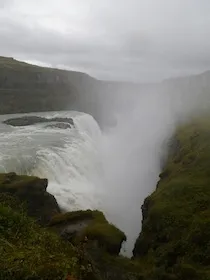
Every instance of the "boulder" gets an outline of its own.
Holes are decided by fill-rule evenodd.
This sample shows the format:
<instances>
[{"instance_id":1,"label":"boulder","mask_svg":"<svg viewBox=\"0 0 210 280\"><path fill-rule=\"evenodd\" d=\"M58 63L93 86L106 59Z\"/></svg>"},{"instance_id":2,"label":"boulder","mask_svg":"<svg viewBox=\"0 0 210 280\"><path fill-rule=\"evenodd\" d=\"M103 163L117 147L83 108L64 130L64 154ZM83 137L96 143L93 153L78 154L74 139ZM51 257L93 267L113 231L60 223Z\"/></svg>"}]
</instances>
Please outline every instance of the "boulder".
<instances>
[{"instance_id":1,"label":"boulder","mask_svg":"<svg viewBox=\"0 0 210 280\"><path fill-rule=\"evenodd\" d=\"M110 254L114 255L118 255L120 251L123 241L126 241L126 237L125 234L113 225L108 222L102 212L95 210L96 211L87 210L85 211L78 211L59 214L53 217L49 224L50 228L51 227L63 237L68 240L76 244L80 242L86 238L90 243L98 248L102 248Z\"/></svg>"},{"instance_id":2,"label":"boulder","mask_svg":"<svg viewBox=\"0 0 210 280\"><path fill-rule=\"evenodd\" d=\"M3 122L5 124L13 126L25 126L32 125L40 123L46 123L55 122L62 123L69 126L67 127L70 128L72 127L70 126L74 126L74 122L72 118L62 118L58 117L52 118L47 118L36 116L23 116L23 117L8 119Z\"/></svg>"},{"instance_id":3,"label":"boulder","mask_svg":"<svg viewBox=\"0 0 210 280\"><path fill-rule=\"evenodd\" d=\"M84 254L78 250L68 242L66 242L48 229L40 226L30 217L27 214L19 199L12 195L0 193L0 279L26 280L27 279L57 280L61 279L82 280L102 280L97 275L97 271L95 271L93 264L88 260Z\"/></svg>"},{"instance_id":4,"label":"boulder","mask_svg":"<svg viewBox=\"0 0 210 280\"><path fill-rule=\"evenodd\" d=\"M53 195L50 194L46 191L48 183L48 179L41 179L36 177L30 176L20 176L13 173L9 173L7 174L0 174L0 193L7 193L15 196L19 198L21 202L25 204L27 211L28 215L34 217L41 225L46 225L54 215L60 213L60 209L56 200Z\"/></svg>"},{"instance_id":5,"label":"boulder","mask_svg":"<svg viewBox=\"0 0 210 280\"><path fill-rule=\"evenodd\" d=\"M71 125L69 123L59 122L60 123L50 124L45 127L48 128L52 128L67 129L71 129Z\"/></svg>"}]
</instances>

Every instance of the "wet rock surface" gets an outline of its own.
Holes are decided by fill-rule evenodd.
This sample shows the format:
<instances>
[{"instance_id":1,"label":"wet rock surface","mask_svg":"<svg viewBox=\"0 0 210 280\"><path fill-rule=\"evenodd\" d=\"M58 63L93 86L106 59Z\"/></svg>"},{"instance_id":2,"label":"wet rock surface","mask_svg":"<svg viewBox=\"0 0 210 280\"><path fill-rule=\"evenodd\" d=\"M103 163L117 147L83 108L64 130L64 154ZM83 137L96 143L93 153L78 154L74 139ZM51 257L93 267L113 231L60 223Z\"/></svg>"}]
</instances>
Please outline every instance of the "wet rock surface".
<instances>
[{"instance_id":1,"label":"wet rock surface","mask_svg":"<svg viewBox=\"0 0 210 280\"><path fill-rule=\"evenodd\" d=\"M27 126L36 124L41 123L56 123L54 124L50 124L50 127L54 127L66 129L67 128L72 128L70 127L74 126L74 122L72 118L61 118L57 117L53 118L47 118L36 116L23 116L25 117L14 118L5 120L3 123L8 125L15 126Z\"/></svg>"},{"instance_id":2,"label":"wet rock surface","mask_svg":"<svg viewBox=\"0 0 210 280\"><path fill-rule=\"evenodd\" d=\"M35 218L39 224L46 225L51 219L56 214L60 213L60 209L56 200L54 196L48 193L46 189L47 189L48 181L47 179L41 179L36 177L26 176L20 176L13 172L6 174L0 174L0 193L7 193L16 196L20 201L24 203L26 207L28 215Z\"/></svg>"},{"instance_id":3,"label":"wet rock surface","mask_svg":"<svg viewBox=\"0 0 210 280\"><path fill-rule=\"evenodd\" d=\"M45 127L46 128L52 128L67 129L71 129L71 125L68 123L58 122L60 123L50 124Z\"/></svg>"}]
</instances>

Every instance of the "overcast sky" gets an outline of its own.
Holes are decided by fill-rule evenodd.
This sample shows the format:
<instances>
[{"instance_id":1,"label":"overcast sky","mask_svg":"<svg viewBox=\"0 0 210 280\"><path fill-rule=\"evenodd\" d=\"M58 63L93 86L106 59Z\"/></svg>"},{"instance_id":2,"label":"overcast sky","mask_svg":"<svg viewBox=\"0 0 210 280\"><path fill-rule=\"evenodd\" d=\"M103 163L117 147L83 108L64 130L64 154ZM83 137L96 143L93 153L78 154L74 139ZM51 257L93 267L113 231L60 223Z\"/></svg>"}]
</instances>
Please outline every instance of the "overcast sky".
<instances>
[{"instance_id":1,"label":"overcast sky","mask_svg":"<svg viewBox=\"0 0 210 280\"><path fill-rule=\"evenodd\" d=\"M0 55L7 56L12 56L19 59L50 66L77 70L86 72L95 77L102 79L139 81L155 81L174 76L185 75L202 72L210 68L210 0L204 0L0 0Z\"/></svg>"}]
</instances>

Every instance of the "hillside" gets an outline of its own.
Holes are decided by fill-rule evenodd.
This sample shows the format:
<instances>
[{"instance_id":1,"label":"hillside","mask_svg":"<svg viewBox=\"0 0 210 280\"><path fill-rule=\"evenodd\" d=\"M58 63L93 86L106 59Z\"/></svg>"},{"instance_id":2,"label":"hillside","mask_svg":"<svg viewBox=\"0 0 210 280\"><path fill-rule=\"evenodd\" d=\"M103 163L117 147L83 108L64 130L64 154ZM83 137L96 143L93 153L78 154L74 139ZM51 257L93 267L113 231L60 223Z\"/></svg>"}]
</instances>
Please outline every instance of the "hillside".
<instances>
[{"instance_id":1,"label":"hillside","mask_svg":"<svg viewBox=\"0 0 210 280\"><path fill-rule=\"evenodd\" d=\"M125 234L108 222L102 212L90 210L62 213L54 197L46 191L47 185L47 180L28 176L19 176L14 173L0 174L0 280L7 280L13 279L18 280L83 280L113 280L117 279L122 280L139 280L139 268L133 266L130 260L122 258L118 256L123 241L126 240ZM122 263L127 264L122 268Z\"/></svg>"},{"instance_id":2,"label":"hillside","mask_svg":"<svg viewBox=\"0 0 210 280\"><path fill-rule=\"evenodd\" d=\"M42 67L37 66L18 61L12 58L0 57L0 96L1 100L0 109L0 114L21 113L46 111L75 110L91 114L98 122L101 126L114 122L116 112L122 112L131 111L133 106L137 103L137 99L141 98L142 94L163 94L166 98L170 97L171 106L182 110L184 105L186 110L197 107L199 102L201 107L209 106L206 102L207 96L210 90L210 72L206 72L199 75L170 79L160 83L148 84L144 84L121 82L101 81L93 78L86 74L78 72Z\"/></svg>"},{"instance_id":3,"label":"hillside","mask_svg":"<svg viewBox=\"0 0 210 280\"><path fill-rule=\"evenodd\" d=\"M41 111L61 110L65 110L77 107L82 109L82 105L80 100L81 94L85 101L87 94L91 94L92 87L91 87L96 80L83 73L40 67L15 60L11 58L0 57L0 96L1 100L0 109L0 114L17 113ZM87 102L87 106L91 101L89 97L89 102Z\"/></svg>"},{"instance_id":4,"label":"hillside","mask_svg":"<svg viewBox=\"0 0 210 280\"><path fill-rule=\"evenodd\" d=\"M202 117L189 120L179 127L169 142L169 155L161 174L160 179L154 192L146 198L142 207L143 218L141 231L135 245L133 260L118 256L123 241L127 240L124 233L109 223L101 212L88 210L66 213L62 213L54 197L47 192L47 179L40 179L35 177L19 176L14 173L0 175L0 279L44 279L121 280L210 280L210 174L209 170L210 156L210 118L209 114ZM164 93L163 104L170 104L178 116L188 116L187 111L195 113L197 109L209 109L210 72L195 76L168 80L155 85L141 85L122 83L101 82L81 73L40 67L31 65L8 58L0 57L0 95L1 99L0 113L8 113L72 109L84 111L93 115L100 121L101 114L108 119L107 105L111 104L113 92L117 98L123 93L123 110L132 105L131 101L134 95L143 93ZM170 103L164 103L170 94ZM33 117L33 121L37 121L37 117ZM25 118L26 123L31 119Z\"/></svg>"},{"instance_id":5,"label":"hillside","mask_svg":"<svg viewBox=\"0 0 210 280\"><path fill-rule=\"evenodd\" d=\"M210 155L210 124L209 115L184 125L178 129L169 143L170 153L155 191L145 199L142 209L143 216L142 230L135 244L133 260L118 256L120 248L126 237L122 232L113 225L109 224L102 213L98 211L81 211L65 213L61 213L56 201L53 196L47 193L47 180L34 177L19 176L14 173L0 174L0 279L29 279L114 280L210 280L210 220L210 191L209 187L210 179L209 167ZM37 220L32 220L29 215Z\"/></svg>"},{"instance_id":6,"label":"hillside","mask_svg":"<svg viewBox=\"0 0 210 280\"><path fill-rule=\"evenodd\" d=\"M193 279L206 280L210 279L210 190L209 186L210 180L209 166L210 158L210 124L209 115L204 118L197 119L190 123L179 128L173 138L170 144L170 155L167 163L163 171L160 175L160 180L155 191L150 196L146 198L142 207L143 215L142 230L136 243L134 250L134 257L142 261L143 260L150 264L150 270L155 272L152 279L176 279L182 280Z\"/></svg>"}]
</instances>

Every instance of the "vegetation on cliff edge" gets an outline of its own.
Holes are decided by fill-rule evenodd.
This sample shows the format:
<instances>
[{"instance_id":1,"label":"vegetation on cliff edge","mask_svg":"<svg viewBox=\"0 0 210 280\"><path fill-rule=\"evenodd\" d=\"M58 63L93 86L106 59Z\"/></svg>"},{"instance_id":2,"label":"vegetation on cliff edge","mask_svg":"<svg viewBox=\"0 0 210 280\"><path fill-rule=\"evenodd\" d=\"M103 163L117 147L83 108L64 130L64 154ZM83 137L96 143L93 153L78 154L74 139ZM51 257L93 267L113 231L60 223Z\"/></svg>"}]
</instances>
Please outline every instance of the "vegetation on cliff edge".
<instances>
[{"instance_id":1,"label":"vegetation on cliff edge","mask_svg":"<svg viewBox=\"0 0 210 280\"><path fill-rule=\"evenodd\" d=\"M142 261L145 258L150 259L154 271L155 279L181 279L185 280L190 279L210 279L210 122L208 117L204 119L200 119L182 127L178 130L173 140L173 145L168 161L162 174L156 190L151 196L146 199L142 208L143 212L143 219L142 230L134 248L134 256Z\"/></svg>"},{"instance_id":2,"label":"vegetation on cliff edge","mask_svg":"<svg viewBox=\"0 0 210 280\"><path fill-rule=\"evenodd\" d=\"M19 201L12 197L5 194L0 194L0 279L44 279L63 279L67 279L68 274L77 279L86 279L91 272L91 277L88 279L96 279L92 274L91 264L84 260L81 263L78 250L69 243L63 241L55 234L45 229L38 226L35 221L27 216Z\"/></svg>"},{"instance_id":3,"label":"vegetation on cliff edge","mask_svg":"<svg viewBox=\"0 0 210 280\"><path fill-rule=\"evenodd\" d=\"M55 215L50 222L48 226L54 226L64 224L69 224L85 221L87 221L87 226L80 232L76 236L74 240L74 244L77 244L87 236L88 240L97 241L99 246L102 247L111 254L119 254L121 246L123 241L126 241L126 237L124 233L116 227L108 222L102 212L95 210L96 211L87 210L85 211L79 211L71 212Z\"/></svg>"},{"instance_id":4,"label":"vegetation on cliff edge","mask_svg":"<svg viewBox=\"0 0 210 280\"><path fill-rule=\"evenodd\" d=\"M122 239L125 239L125 235L113 225L109 224L102 212L89 210L85 211L79 211L63 214L57 214L51 221L50 229L45 223L45 228L38 225L37 221L29 217L30 215L34 216L38 213L42 215L46 213L46 207L52 215L52 210L57 206L57 202L53 199L50 204L45 198L49 196L53 197L46 191L47 183L47 179L40 179L36 177L20 176L14 173L0 174L0 280L8 280L12 279L19 280L43 280L47 279L56 280L62 279L63 280L110 280L114 279L125 280L137 280L139 274L135 266L135 270L130 260L123 258L123 262L128 264L122 269L122 258L117 256L110 256L105 250L109 244L112 251L117 241L118 253L120 248ZM58 233L52 232L51 227L64 223L66 223L71 226L76 222L86 221L88 218L91 222L73 244L61 238ZM88 236L88 242L85 242L85 236Z\"/></svg>"},{"instance_id":5,"label":"vegetation on cliff edge","mask_svg":"<svg viewBox=\"0 0 210 280\"><path fill-rule=\"evenodd\" d=\"M79 279L91 280L95 279L146 280L209 280L210 276L210 122L209 118L203 118L179 128L170 143L170 151L168 160L158 182L156 190L146 199L142 207L143 215L142 231L135 245L134 252L134 260L130 260L117 256L111 256L90 242L86 247L82 258L79 252L81 241L86 235L89 239L97 240L103 244L116 244L115 242L125 238L123 233L107 222L103 214L99 211L79 211L57 215L53 217L48 225L52 227L77 223L79 221L91 221L82 231L82 234L76 237L74 246L70 243L61 240L58 235L46 229L39 227L32 219L27 216L23 206L14 199L14 194L24 191L29 192L37 189L38 195L46 192L46 181L38 181L36 177L19 176L12 174L0 174L0 279L66 279L68 274ZM9 190L10 195L4 194L5 190Z\"/></svg>"}]
</instances>

